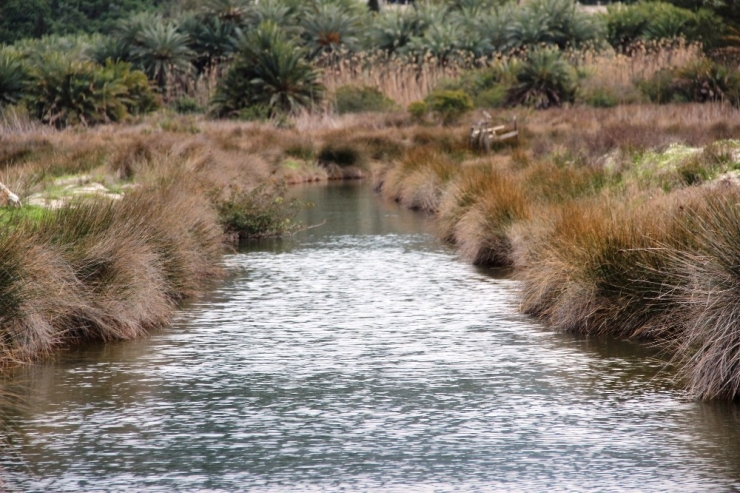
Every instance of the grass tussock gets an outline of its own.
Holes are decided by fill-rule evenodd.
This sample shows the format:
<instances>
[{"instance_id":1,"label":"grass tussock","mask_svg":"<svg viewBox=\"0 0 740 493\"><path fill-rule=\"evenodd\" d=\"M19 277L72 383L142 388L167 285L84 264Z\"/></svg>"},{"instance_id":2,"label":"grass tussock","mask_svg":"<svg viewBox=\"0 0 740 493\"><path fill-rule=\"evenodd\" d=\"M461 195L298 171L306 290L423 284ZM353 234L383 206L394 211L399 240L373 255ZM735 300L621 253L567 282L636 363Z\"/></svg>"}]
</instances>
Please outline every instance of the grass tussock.
<instances>
[{"instance_id":1,"label":"grass tussock","mask_svg":"<svg viewBox=\"0 0 740 493\"><path fill-rule=\"evenodd\" d=\"M194 194L182 180L178 182L137 191L116 202L101 199L73 202L57 210L47 212L37 221L21 218L2 230L0 238L1 261L0 304L3 314L0 320L0 365L29 360L48 353L54 348L80 340L99 339L130 339L169 322L177 300L200 293L216 272L221 249L221 232L213 209L200 194Z\"/></svg>"}]
</instances>

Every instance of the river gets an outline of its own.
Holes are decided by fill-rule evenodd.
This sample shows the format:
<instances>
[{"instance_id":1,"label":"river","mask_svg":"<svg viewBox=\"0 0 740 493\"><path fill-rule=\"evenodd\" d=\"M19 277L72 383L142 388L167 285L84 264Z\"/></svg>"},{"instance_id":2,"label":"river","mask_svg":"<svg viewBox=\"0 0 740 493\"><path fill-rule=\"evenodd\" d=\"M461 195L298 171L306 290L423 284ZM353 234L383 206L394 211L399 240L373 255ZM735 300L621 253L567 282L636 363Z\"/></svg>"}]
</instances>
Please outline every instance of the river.
<instances>
[{"instance_id":1,"label":"river","mask_svg":"<svg viewBox=\"0 0 740 493\"><path fill-rule=\"evenodd\" d=\"M516 283L503 273L475 268L459 260L452 249L436 240L429 219L381 201L366 184L344 184L298 187L297 195L316 204L303 215L305 224L327 223L287 239L255 244L224 258L230 274L210 295L185 306L172 327L137 341L87 346L63 352L55 360L21 368L3 383L21 399L21 405L2 409L6 440L0 465L7 490L40 492L301 491L722 491L740 489L740 414L736 404L705 404L689 400L673 387L660 355L645 345L555 333L516 312Z\"/></svg>"}]
</instances>

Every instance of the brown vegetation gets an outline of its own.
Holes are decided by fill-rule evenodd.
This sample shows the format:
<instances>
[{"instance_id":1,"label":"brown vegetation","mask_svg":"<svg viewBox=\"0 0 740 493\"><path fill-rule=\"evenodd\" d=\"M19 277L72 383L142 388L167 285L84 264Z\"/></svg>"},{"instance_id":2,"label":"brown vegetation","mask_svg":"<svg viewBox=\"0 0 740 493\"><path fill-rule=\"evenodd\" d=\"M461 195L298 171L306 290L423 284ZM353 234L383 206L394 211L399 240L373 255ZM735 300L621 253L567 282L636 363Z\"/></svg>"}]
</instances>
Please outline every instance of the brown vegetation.
<instances>
[{"instance_id":1,"label":"brown vegetation","mask_svg":"<svg viewBox=\"0 0 740 493\"><path fill-rule=\"evenodd\" d=\"M635 106L610 109L561 109L540 113L516 113L524 130L518 145L503 147L488 157L465 150L463 133L451 132L447 144L441 139L424 139L426 130L412 132L412 146L400 161L380 173L377 184L383 194L407 206L437 214L441 237L457 245L462 256L475 263L516 267L516 275L522 282L521 309L559 330L658 341L675 356L681 378L692 395L702 399L734 398L740 390L740 358L736 312L739 284L736 271L740 246L738 239L740 187L733 171L738 167L740 144L722 140L737 127L737 112L724 106ZM504 122L515 114L506 112L497 117Z\"/></svg>"}]
</instances>

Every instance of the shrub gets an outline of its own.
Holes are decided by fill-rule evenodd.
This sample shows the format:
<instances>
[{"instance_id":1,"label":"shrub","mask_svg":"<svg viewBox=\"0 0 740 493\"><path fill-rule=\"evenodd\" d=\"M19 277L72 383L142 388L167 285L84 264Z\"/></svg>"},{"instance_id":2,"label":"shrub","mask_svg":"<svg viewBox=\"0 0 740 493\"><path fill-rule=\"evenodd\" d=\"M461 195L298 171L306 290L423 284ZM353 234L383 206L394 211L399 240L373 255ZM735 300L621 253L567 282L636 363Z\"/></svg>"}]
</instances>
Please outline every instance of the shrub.
<instances>
[{"instance_id":1,"label":"shrub","mask_svg":"<svg viewBox=\"0 0 740 493\"><path fill-rule=\"evenodd\" d=\"M546 48L532 51L528 54L517 75L517 85L510 90L507 99L510 104L522 104L539 109L562 105L573 100L577 86L577 77L574 69L563 57L559 50Z\"/></svg>"},{"instance_id":2,"label":"shrub","mask_svg":"<svg viewBox=\"0 0 740 493\"><path fill-rule=\"evenodd\" d=\"M294 221L295 215L307 205L295 200L285 200L284 196L288 186L281 182L269 182L261 185L249 191L241 190L235 186L231 187L229 196L225 199L217 199L215 202L220 222L226 231L242 239L284 235L292 233L300 229L300 224Z\"/></svg>"},{"instance_id":3,"label":"shrub","mask_svg":"<svg viewBox=\"0 0 740 493\"><path fill-rule=\"evenodd\" d=\"M204 110L197 102L196 100L190 97L184 96L179 98L174 101L172 106L175 111L180 114L185 114L200 113Z\"/></svg>"},{"instance_id":4,"label":"shrub","mask_svg":"<svg viewBox=\"0 0 740 493\"><path fill-rule=\"evenodd\" d=\"M429 112L429 106L423 101L415 101L408 105L407 109L412 119L416 123L421 123Z\"/></svg>"},{"instance_id":5,"label":"shrub","mask_svg":"<svg viewBox=\"0 0 740 493\"><path fill-rule=\"evenodd\" d=\"M737 105L740 101L740 76L736 70L716 63L706 59L692 61L686 65L675 70L674 88L688 101L705 102L725 101Z\"/></svg>"},{"instance_id":6,"label":"shrub","mask_svg":"<svg viewBox=\"0 0 740 493\"><path fill-rule=\"evenodd\" d=\"M324 165L333 164L342 167L356 166L364 164L364 155L356 145L332 142L329 142L322 147L318 154L318 159L319 163Z\"/></svg>"},{"instance_id":7,"label":"shrub","mask_svg":"<svg viewBox=\"0 0 740 493\"><path fill-rule=\"evenodd\" d=\"M675 94L673 86L674 75L672 70L664 68L655 72L651 78L638 82L638 86L641 92L652 102L661 104L665 104L674 100Z\"/></svg>"},{"instance_id":8,"label":"shrub","mask_svg":"<svg viewBox=\"0 0 740 493\"><path fill-rule=\"evenodd\" d=\"M431 111L441 118L443 124L447 125L457 122L465 114L474 108L471 97L466 93L462 91L448 90L435 91L428 95L425 100Z\"/></svg>"},{"instance_id":9,"label":"shrub","mask_svg":"<svg viewBox=\"0 0 740 493\"><path fill-rule=\"evenodd\" d=\"M578 93L579 97L586 105L598 108L609 108L617 106L620 102L618 96L613 92L607 88L603 87L595 87L587 90L583 90Z\"/></svg>"},{"instance_id":10,"label":"shrub","mask_svg":"<svg viewBox=\"0 0 740 493\"><path fill-rule=\"evenodd\" d=\"M353 86L349 85L340 87L336 90L335 99L336 110L338 114L372 112L381 112L389 110L395 107L395 103L375 87L361 86Z\"/></svg>"},{"instance_id":11,"label":"shrub","mask_svg":"<svg viewBox=\"0 0 740 493\"><path fill-rule=\"evenodd\" d=\"M723 101L737 106L740 102L740 74L735 70L707 59L699 59L691 62L683 66L672 69L663 69L657 72L649 79L640 82L639 86L642 92L653 102L663 104L675 101L694 102L714 102Z\"/></svg>"},{"instance_id":12,"label":"shrub","mask_svg":"<svg viewBox=\"0 0 740 493\"><path fill-rule=\"evenodd\" d=\"M626 50L631 45L640 40L658 40L684 37L689 41L703 41L706 46L711 46L716 42L717 32L721 30L722 20L707 10L692 11L672 5L666 2L654 2L642 1L632 5L609 5L605 19L607 35L607 40L615 49Z\"/></svg>"},{"instance_id":13,"label":"shrub","mask_svg":"<svg viewBox=\"0 0 740 493\"><path fill-rule=\"evenodd\" d=\"M506 96L511 87L515 82L517 73L519 69L519 63L515 61L499 62L492 66L484 69L467 71L460 79L443 84L442 88L450 90L462 90L472 97L475 107L494 108L503 106L506 100Z\"/></svg>"}]
</instances>

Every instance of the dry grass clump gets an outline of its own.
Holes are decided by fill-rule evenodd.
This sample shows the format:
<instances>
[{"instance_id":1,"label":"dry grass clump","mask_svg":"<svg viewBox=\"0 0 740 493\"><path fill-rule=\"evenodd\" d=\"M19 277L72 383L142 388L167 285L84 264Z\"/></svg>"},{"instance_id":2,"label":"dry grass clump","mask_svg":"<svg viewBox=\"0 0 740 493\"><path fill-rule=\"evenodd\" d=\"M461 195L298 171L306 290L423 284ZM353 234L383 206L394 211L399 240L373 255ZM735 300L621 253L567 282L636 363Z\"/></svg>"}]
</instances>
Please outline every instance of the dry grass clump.
<instances>
[{"instance_id":1,"label":"dry grass clump","mask_svg":"<svg viewBox=\"0 0 740 493\"><path fill-rule=\"evenodd\" d=\"M720 184L684 190L675 194L631 205L606 199L592 200L585 204L569 203L555 210L549 228L530 236L529 264L517 274L522 281L521 310L538 317L557 329L588 334L606 334L628 338L645 338L657 341L672 352L681 378L691 395L701 399L734 399L740 392L740 319L736 306L740 295L740 210L740 186L728 180Z\"/></svg>"},{"instance_id":2,"label":"dry grass clump","mask_svg":"<svg viewBox=\"0 0 740 493\"><path fill-rule=\"evenodd\" d=\"M459 172L459 164L455 163L448 155L437 152L433 149L421 147L409 149L399 163L387 169L379 175L379 181L376 186L386 198L396 201L409 208L432 213L437 212L445 185Z\"/></svg>"},{"instance_id":3,"label":"dry grass clump","mask_svg":"<svg viewBox=\"0 0 740 493\"><path fill-rule=\"evenodd\" d=\"M521 306L523 311L543 319L557 329L588 334L610 334L622 337L662 337L670 328L662 316L674 308L676 299L671 297L673 284L667 249L678 240L671 235L671 208L664 202L655 200L629 205L620 200L599 198L580 202L570 202L552 210L549 228L534 234L536 238L529 247L528 264L519 273L522 284Z\"/></svg>"},{"instance_id":4,"label":"dry grass clump","mask_svg":"<svg viewBox=\"0 0 740 493\"><path fill-rule=\"evenodd\" d=\"M412 56L388 55L381 53L359 53L346 56L327 56L325 60L318 61L324 70L322 82L330 93L334 93L337 88L344 86L374 87L394 101L404 107L412 102L424 99L441 81L458 77L466 70L474 65L475 60L459 59L452 59L442 63L430 55L417 59Z\"/></svg>"},{"instance_id":5,"label":"dry grass clump","mask_svg":"<svg viewBox=\"0 0 740 493\"><path fill-rule=\"evenodd\" d=\"M182 176L158 187L139 190L116 202L102 199L72 202L58 210L49 211L38 221L14 220L0 232L0 305L2 309L0 320L0 365L31 359L47 353L54 348L77 340L100 339L129 339L169 322L176 300L199 293L218 270L216 266L222 249L221 234L213 209L201 194L195 193Z\"/></svg>"},{"instance_id":6,"label":"dry grass clump","mask_svg":"<svg viewBox=\"0 0 740 493\"><path fill-rule=\"evenodd\" d=\"M453 236L462 256L477 265L512 266L514 261L511 256L512 246L509 229L515 222L528 220L532 213L533 202L520 181L510 173L491 169L483 179L483 184L478 197L467 209L462 204L469 200L464 197L464 192L455 201L459 211L465 210L453 229ZM468 187L467 194L471 191Z\"/></svg>"},{"instance_id":7,"label":"dry grass clump","mask_svg":"<svg viewBox=\"0 0 740 493\"><path fill-rule=\"evenodd\" d=\"M582 93L592 94L596 91L605 92L619 104L639 103L644 98L634 84L638 81L649 79L657 72L663 69L683 66L702 57L702 47L697 44L674 39L672 40L642 42L631 45L629 54L619 53L612 50L587 50L574 53L571 56L583 72L589 75L580 82Z\"/></svg>"},{"instance_id":8,"label":"dry grass clump","mask_svg":"<svg viewBox=\"0 0 740 493\"><path fill-rule=\"evenodd\" d=\"M697 248L673 250L671 258L679 275L675 286L687 316L682 320L682 333L670 343L681 369L680 374L691 394L703 399L735 399L740 393L740 318L737 306L740 295L740 213L740 190L736 183L727 182L702 193L700 204L689 210L681 224L681 233L691 237Z\"/></svg>"},{"instance_id":9,"label":"dry grass clump","mask_svg":"<svg viewBox=\"0 0 740 493\"><path fill-rule=\"evenodd\" d=\"M607 109L581 107L568 109L555 109L539 113L513 112L519 116L520 126L535 158L543 158L559 149L566 149L570 154L592 161L618 149L636 153L648 149L659 149L673 143L694 146L706 146L717 140L734 137L740 128L737 110L727 105L715 104L630 105Z\"/></svg>"}]
</instances>

